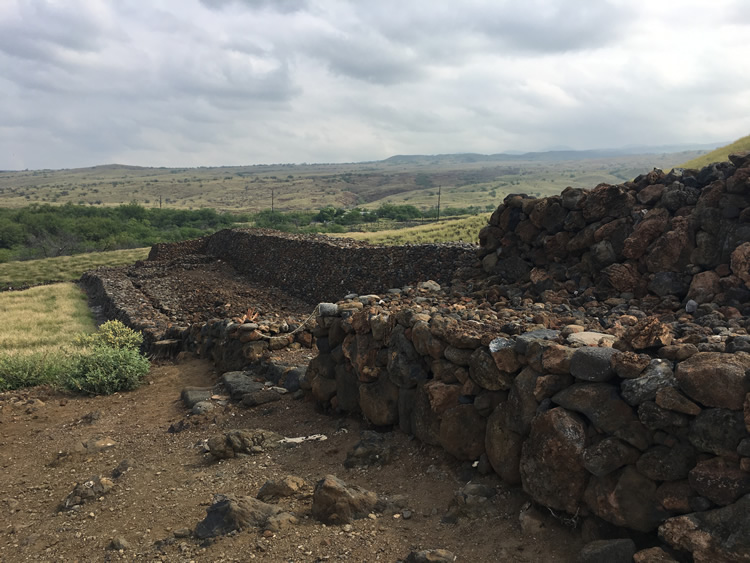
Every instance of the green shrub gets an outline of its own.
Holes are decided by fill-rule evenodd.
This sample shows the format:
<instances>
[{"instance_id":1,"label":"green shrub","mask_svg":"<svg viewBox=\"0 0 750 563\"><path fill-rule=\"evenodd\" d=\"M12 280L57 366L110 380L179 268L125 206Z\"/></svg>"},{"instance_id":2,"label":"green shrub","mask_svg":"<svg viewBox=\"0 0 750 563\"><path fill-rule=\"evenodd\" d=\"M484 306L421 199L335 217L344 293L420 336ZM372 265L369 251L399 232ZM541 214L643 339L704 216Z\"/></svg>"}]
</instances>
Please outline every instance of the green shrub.
<instances>
[{"instance_id":1,"label":"green shrub","mask_svg":"<svg viewBox=\"0 0 750 563\"><path fill-rule=\"evenodd\" d=\"M78 357L70 373L65 378L64 384L69 390L89 394L110 394L120 391L136 389L141 382L144 376L148 373L150 365L148 359L141 355L136 348L128 347L111 347L104 345L98 345Z\"/></svg>"},{"instance_id":2,"label":"green shrub","mask_svg":"<svg viewBox=\"0 0 750 563\"><path fill-rule=\"evenodd\" d=\"M131 329L118 320L112 320L104 323L99 327L96 333L88 334L82 334L75 337L74 342L78 345L84 347L94 347L103 346L114 349L130 349L137 350L143 342L143 338L142 334Z\"/></svg>"},{"instance_id":3,"label":"green shrub","mask_svg":"<svg viewBox=\"0 0 750 563\"><path fill-rule=\"evenodd\" d=\"M76 359L60 351L40 352L28 354L0 354L0 391L17 389L40 385L58 385L71 370Z\"/></svg>"}]
</instances>

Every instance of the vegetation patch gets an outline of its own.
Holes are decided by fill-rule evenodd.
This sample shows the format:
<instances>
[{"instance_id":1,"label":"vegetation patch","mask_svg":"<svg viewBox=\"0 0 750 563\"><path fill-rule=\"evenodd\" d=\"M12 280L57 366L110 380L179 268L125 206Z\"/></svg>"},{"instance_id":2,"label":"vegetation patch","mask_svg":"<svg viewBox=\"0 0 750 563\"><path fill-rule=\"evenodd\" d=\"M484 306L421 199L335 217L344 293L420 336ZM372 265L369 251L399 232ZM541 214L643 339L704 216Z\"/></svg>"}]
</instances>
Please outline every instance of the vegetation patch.
<instances>
[{"instance_id":1,"label":"vegetation patch","mask_svg":"<svg viewBox=\"0 0 750 563\"><path fill-rule=\"evenodd\" d=\"M42 385L49 385L89 394L110 393L134 388L148 372L150 362L137 351L143 337L117 321L106 322L96 333L93 319L87 306L85 294L72 283L61 283L15 292L0 293L0 314L4 321L0 326L0 391Z\"/></svg>"},{"instance_id":2,"label":"vegetation patch","mask_svg":"<svg viewBox=\"0 0 750 563\"><path fill-rule=\"evenodd\" d=\"M150 246L159 242L174 242L199 237L235 225L236 221L247 218L218 213L212 209L188 210L166 209L148 209L137 204L131 203L114 207L96 207L68 204L59 206L35 204L18 209L0 208L0 262L71 255L91 252Z\"/></svg>"},{"instance_id":3,"label":"vegetation patch","mask_svg":"<svg viewBox=\"0 0 750 563\"><path fill-rule=\"evenodd\" d=\"M487 224L490 214L484 213L479 215L436 222L406 228L368 232L351 232L340 235L359 240L363 240L372 244L389 245L422 244L456 242L463 242L477 244L479 230Z\"/></svg>"},{"instance_id":4,"label":"vegetation patch","mask_svg":"<svg viewBox=\"0 0 750 563\"><path fill-rule=\"evenodd\" d=\"M730 144L716 149L706 154L685 162L678 167L682 168L699 169L714 162L720 162L728 160L729 155L734 154L741 154L750 151L750 134L737 140Z\"/></svg>"},{"instance_id":5,"label":"vegetation patch","mask_svg":"<svg viewBox=\"0 0 750 563\"><path fill-rule=\"evenodd\" d=\"M19 288L57 281L70 281L77 280L86 271L101 267L113 267L131 264L138 260L145 260L148 256L150 248L136 248L102 252L96 252L71 256L64 256L34 260L0 263L0 290L11 288Z\"/></svg>"}]
</instances>

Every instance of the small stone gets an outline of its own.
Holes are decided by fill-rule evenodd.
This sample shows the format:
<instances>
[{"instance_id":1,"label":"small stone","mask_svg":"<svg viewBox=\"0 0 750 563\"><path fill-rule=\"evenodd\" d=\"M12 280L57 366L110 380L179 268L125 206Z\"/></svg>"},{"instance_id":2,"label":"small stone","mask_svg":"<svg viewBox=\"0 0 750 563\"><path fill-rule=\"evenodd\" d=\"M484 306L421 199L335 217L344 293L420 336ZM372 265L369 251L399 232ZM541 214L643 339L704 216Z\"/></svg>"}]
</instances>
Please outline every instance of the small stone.
<instances>
[{"instance_id":1,"label":"small stone","mask_svg":"<svg viewBox=\"0 0 750 563\"><path fill-rule=\"evenodd\" d=\"M121 537L111 539L109 548L118 551L122 551L130 549L131 545L127 540Z\"/></svg>"},{"instance_id":2,"label":"small stone","mask_svg":"<svg viewBox=\"0 0 750 563\"><path fill-rule=\"evenodd\" d=\"M213 402L206 400L208 401L200 401L194 404L191 410L192 414L198 415L214 410L215 406Z\"/></svg>"},{"instance_id":3,"label":"small stone","mask_svg":"<svg viewBox=\"0 0 750 563\"><path fill-rule=\"evenodd\" d=\"M580 551L577 561L579 563L632 563L632 558L636 551L635 543L629 539L615 539L613 540L597 540L589 543Z\"/></svg>"}]
</instances>

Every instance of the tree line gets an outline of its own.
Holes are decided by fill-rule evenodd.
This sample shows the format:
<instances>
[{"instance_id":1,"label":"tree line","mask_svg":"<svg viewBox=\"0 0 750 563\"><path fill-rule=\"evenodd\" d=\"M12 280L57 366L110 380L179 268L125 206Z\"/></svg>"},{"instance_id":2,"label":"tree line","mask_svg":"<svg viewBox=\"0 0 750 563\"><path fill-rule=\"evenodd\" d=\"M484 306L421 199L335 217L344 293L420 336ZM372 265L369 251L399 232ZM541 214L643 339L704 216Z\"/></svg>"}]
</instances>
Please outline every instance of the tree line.
<instances>
[{"instance_id":1,"label":"tree line","mask_svg":"<svg viewBox=\"0 0 750 563\"><path fill-rule=\"evenodd\" d=\"M134 202L113 207L95 207L68 203L64 205L36 204L14 209L0 208L0 263L16 260L24 260L149 246L161 242L174 242L204 236L221 229L235 226L239 223L290 232L307 233L346 232L366 223L385 221L393 222L395 227L417 221L436 219L438 211L436 207L423 211L414 206L385 203L373 210L327 207L314 211L284 211L265 210L255 214L239 214L219 213L209 208L195 210L147 208ZM486 211L484 207L471 206L463 208L441 208L440 217L473 215Z\"/></svg>"},{"instance_id":2,"label":"tree line","mask_svg":"<svg viewBox=\"0 0 750 563\"><path fill-rule=\"evenodd\" d=\"M230 227L238 221L248 218L216 213L213 209L186 210L146 208L134 203L111 207L96 207L68 204L60 206L45 204L37 204L15 209L0 209L0 262L61 256L91 252L150 246L159 242L171 242L200 237L220 229Z\"/></svg>"},{"instance_id":3,"label":"tree line","mask_svg":"<svg viewBox=\"0 0 750 563\"><path fill-rule=\"evenodd\" d=\"M421 210L412 205L400 205L385 203L373 210L367 210L357 207L350 209L338 208L331 206L315 211L301 211L287 212L264 210L251 217L256 227L275 229L285 231L306 233L345 232L363 224L387 220L399 223L438 219L438 210L435 206L426 210ZM476 215L495 208L492 206L486 207L471 206L462 208L456 207L440 208L439 217L452 217L468 215Z\"/></svg>"}]
</instances>

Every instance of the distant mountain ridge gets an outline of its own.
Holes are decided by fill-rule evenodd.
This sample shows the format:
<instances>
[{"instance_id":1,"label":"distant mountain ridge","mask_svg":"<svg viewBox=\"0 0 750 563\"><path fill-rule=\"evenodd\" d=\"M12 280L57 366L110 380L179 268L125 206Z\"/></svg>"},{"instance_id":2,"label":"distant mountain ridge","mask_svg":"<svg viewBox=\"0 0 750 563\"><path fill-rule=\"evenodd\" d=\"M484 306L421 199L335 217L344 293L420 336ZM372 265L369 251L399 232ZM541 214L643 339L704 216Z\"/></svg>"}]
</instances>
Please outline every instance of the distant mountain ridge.
<instances>
[{"instance_id":1,"label":"distant mountain ridge","mask_svg":"<svg viewBox=\"0 0 750 563\"><path fill-rule=\"evenodd\" d=\"M625 147L616 149L566 150L556 150L521 153L499 153L486 155L477 153L463 153L428 155L395 155L378 162L386 164L436 164L488 162L515 162L519 161L548 162L576 161L634 155L672 153L703 151L707 152L721 146L721 142L712 144L688 145L640 146Z\"/></svg>"}]
</instances>

